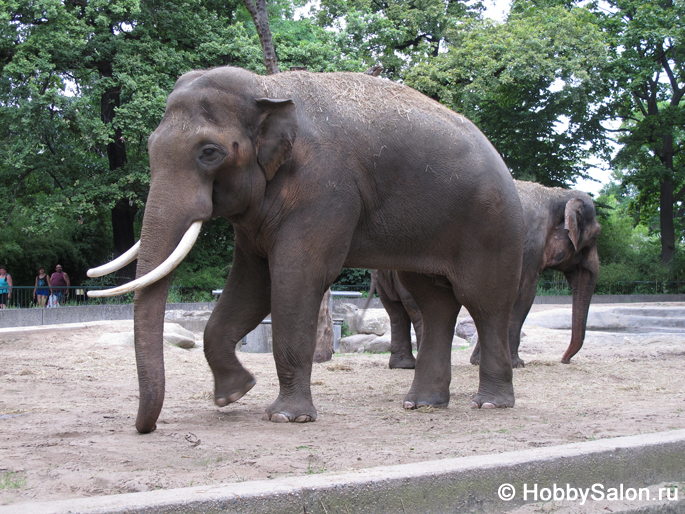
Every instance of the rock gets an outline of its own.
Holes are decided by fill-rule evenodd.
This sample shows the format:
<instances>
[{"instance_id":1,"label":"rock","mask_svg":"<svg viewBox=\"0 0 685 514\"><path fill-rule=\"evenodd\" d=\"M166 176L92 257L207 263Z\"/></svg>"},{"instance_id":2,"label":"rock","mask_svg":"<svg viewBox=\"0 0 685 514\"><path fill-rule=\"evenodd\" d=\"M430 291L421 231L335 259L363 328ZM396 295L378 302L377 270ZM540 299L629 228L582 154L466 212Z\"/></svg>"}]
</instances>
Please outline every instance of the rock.
<instances>
[{"instance_id":1,"label":"rock","mask_svg":"<svg viewBox=\"0 0 685 514\"><path fill-rule=\"evenodd\" d=\"M389 317L385 309L368 309L364 312L360 311L357 319L356 328L356 332L363 334L371 334L382 335L390 331L390 322Z\"/></svg>"},{"instance_id":2,"label":"rock","mask_svg":"<svg viewBox=\"0 0 685 514\"><path fill-rule=\"evenodd\" d=\"M320 307L317 324L316 345L313 362L318 363L331 361L334 349L334 334L333 321L330 308L331 290L329 288L324 295Z\"/></svg>"},{"instance_id":3,"label":"rock","mask_svg":"<svg viewBox=\"0 0 685 514\"><path fill-rule=\"evenodd\" d=\"M455 348L461 348L469 346L469 341L465 339L458 336L453 337L452 347Z\"/></svg>"},{"instance_id":4,"label":"rock","mask_svg":"<svg viewBox=\"0 0 685 514\"><path fill-rule=\"evenodd\" d=\"M193 348L195 345L195 338L193 333L176 323L168 323L164 323L164 329L163 340L167 343L185 349Z\"/></svg>"},{"instance_id":5,"label":"rock","mask_svg":"<svg viewBox=\"0 0 685 514\"><path fill-rule=\"evenodd\" d=\"M340 339L339 353L354 353L359 352L359 349L362 353L366 344L376 338L374 335L364 334L356 334L351 336L345 337Z\"/></svg>"},{"instance_id":6,"label":"rock","mask_svg":"<svg viewBox=\"0 0 685 514\"><path fill-rule=\"evenodd\" d=\"M355 304L347 303L342 303L340 304L334 305L333 314L337 319L342 318L346 325L350 333L357 333L357 317L360 309Z\"/></svg>"},{"instance_id":7,"label":"rock","mask_svg":"<svg viewBox=\"0 0 685 514\"><path fill-rule=\"evenodd\" d=\"M102 334L98 340L97 344L101 345L112 346L134 346L134 331L129 332L109 333Z\"/></svg>"},{"instance_id":8,"label":"rock","mask_svg":"<svg viewBox=\"0 0 685 514\"><path fill-rule=\"evenodd\" d=\"M174 310L170 310L165 312L165 320L174 322L193 332L203 332L212 311L194 311Z\"/></svg>"},{"instance_id":9,"label":"rock","mask_svg":"<svg viewBox=\"0 0 685 514\"><path fill-rule=\"evenodd\" d=\"M455 331L456 336L457 336L468 341L475 332L476 334L476 327L474 322L471 316L467 316L467 317L460 319L457 324Z\"/></svg>"},{"instance_id":10,"label":"rock","mask_svg":"<svg viewBox=\"0 0 685 514\"><path fill-rule=\"evenodd\" d=\"M391 340L390 331L388 333L378 337L377 337L365 345L365 353L383 353L390 352L391 348Z\"/></svg>"}]
</instances>

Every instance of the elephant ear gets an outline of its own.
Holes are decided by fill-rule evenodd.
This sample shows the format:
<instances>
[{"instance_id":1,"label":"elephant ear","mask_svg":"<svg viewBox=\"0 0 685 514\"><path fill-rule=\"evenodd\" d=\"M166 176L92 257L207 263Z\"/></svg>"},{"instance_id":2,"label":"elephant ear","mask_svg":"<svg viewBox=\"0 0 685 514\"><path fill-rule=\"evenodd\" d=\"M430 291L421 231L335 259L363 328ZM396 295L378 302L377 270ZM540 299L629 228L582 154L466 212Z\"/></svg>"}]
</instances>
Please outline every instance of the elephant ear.
<instances>
[{"instance_id":1,"label":"elephant ear","mask_svg":"<svg viewBox=\"0 0 685 514\"><path fill-rule=\"evenodd\" d=\"M292 149L298 129L295 104L291 99L277 99L261 98L256 100L258 105L263 109L265 115L260 125L256 143L258 163L264 172L267 180L272 180L280 166L290 159L292 155Z\"/></svg>"},{"instance_id":2,"label":"elephant ear","mask_svg":"<svg viewBox=\"0 0 685 514\"><path fill-rule=\"evenodd\" d=\"M582 212L585 206L584 201L578 198L575 198L568 201L565 208L565 223L564 228L568 230L568 234L577 252L583 221L583 217Z\"/></svg>"}]
</instances>

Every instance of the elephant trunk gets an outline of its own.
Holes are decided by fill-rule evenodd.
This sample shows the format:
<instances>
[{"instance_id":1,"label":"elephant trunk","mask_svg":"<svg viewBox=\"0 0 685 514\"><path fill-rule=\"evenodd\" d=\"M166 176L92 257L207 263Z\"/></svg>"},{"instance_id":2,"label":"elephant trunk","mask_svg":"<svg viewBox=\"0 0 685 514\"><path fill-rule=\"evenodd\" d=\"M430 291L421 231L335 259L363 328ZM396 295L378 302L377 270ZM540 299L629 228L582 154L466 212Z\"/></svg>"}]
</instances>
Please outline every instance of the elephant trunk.
<instances>
[{"instance_id":1,"label":"elephant trunk","mask_svg":"<svg viewBox=\"0 0 685 514\"><path fill-rule=\"evenodd\" d=\"M570 363L570 359L582 348L586 331L586 327L589 309L592 297L597 281L599 269L599 262L596 248L592 248L577 268L565 274L572 288L573 299L572 310L572 328L571 341L566 351L562 357L561 362L566 364Z\"/></svg>"},{"instance_id":2,"label":"elephant trunk","mask_svg":"<svg viewBox=\"0 0 685 514\"><path fill-rule=\"evenodd\" d=\"M157 421L163 405L165 386L163 343L163 333L166 301L173 273L168 273L159 280L136 291L134 301L134 327L135 349L139 386L139 407L135 428L141 433L147 433L155 430ZM160 208L159 203L149 198L142 227L136 275L137 280L155 270L174 251L190 221L183 219L176 219Z\"/></svg>"},{"instance_id":3,"label":"elephant trunk","mask_svg":"<svg viewBox=\"0 0 685 514\"><path fill-rule=\"evenodd\" d=\"M166 302L171 276L169 275L154 284L136 292L134 303L134 324L135 350L139 387L139 407L136 422L136 429L141 433L148 433L155 430L157 421L163 405L165 390L165 376L163 346L163 331Z\"/></svg>"}]
</instances>

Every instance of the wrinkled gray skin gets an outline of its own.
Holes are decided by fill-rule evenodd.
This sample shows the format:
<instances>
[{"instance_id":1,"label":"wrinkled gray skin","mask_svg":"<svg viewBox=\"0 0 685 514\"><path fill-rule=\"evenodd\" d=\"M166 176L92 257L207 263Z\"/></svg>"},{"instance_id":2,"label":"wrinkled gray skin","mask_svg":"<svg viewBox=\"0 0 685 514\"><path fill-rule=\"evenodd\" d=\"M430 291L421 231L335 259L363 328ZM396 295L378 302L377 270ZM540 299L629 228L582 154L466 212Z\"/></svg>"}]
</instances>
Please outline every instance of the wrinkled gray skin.
<instances>
[{"instance_id":1,"label":"wrinkled gray skin","mask_svg":"<svg viewBox=\"0 0 685 514\"><path fill-rule=\"evenodd\" d=\"M420 347L423 322L418 306L409 292L401 284L396 272L388 270L371 270L371 287L364 309L365 311L375 291L389 316L391 325L391 355L389 365L390 369L414 369L416 360L412 352L411 335L411 324L414 325L417 341L417 348Z\"/></svg>"},{"instance_id":2,"label":"wrinkled gray skin","mask_svg":"<svg viewBox=\"0 0 685 514\"><path fill-rule=\"evenodd\" d=\"M588 312L599 271L599 261L597 251L597 238L601 231L591 197L583 192L559 188L548 188L532 182L515 181L523 208L525 236L523 262L518 297L513 310L509 330L509 345L513 367L524 367L525 363L518 355L521 329L534 300L540 273L546 268L563 271L573 291L572 332L570 344L560 362L567 363L581 348L584 340ZM396 358L406 359L407 352L411 353L411 345L404 343L408 335L405 328L405 334L399 336L395 345L395 333L392 334L391 363ZM478 343L471 357L472 364L478 364L480 359L480 343ZM388 310L392 326L402 319L394 310ZM379 274L394 275L387 270L378 270Z\"/></svg>"},{"instance_id":3,"label":"wrinkled gray skin","mask_svg":"<svg viewBox=\"0 0 685 514\"><path fill-rule=\"evenodd\" d=\"M424 405L445 406L449 400L451 340L460 306L468 306L482 337L480 382L475 406L514 406L512 372L507 343L507 327L518 285L522 251L522 212L513 181L498 153L470 121L407 87L361 74L284 73L263 77L235 67L190 72L179 79L168 100L164 118L149 140L151 183L142 229L137 275L147 273L167 257L192 222L222 216L233 222L236 234L233 267L204 333L205 354L215 379L214 402L221 407L236 401L252 388L256 380L238 361L234 346L271 311L274 355L280 387L279 397L266 409L266 418L276 422L311 422L318 416L309 389L317 319L322 296L343 267L394 268L424 314L423 354L417 359L415 378L404 402L407 409ZM169 277L135 293L135 338L140 394L137 428L140 432L154 431L164 398L162 334L165 301L170 281Z\"/></svg>"}]
</instances>

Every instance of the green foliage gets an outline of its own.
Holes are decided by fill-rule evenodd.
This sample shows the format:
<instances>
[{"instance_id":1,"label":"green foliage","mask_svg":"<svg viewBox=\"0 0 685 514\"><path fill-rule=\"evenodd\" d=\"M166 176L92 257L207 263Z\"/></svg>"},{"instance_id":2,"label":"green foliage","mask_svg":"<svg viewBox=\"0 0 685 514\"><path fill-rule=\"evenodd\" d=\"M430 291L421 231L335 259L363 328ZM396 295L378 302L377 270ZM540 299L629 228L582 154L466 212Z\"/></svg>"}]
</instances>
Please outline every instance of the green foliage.
<instances>
[{"instance_id":1,"label":"green foliage","mask_svg":"<svg viewBox=\"0 0 685 514\"><path fill-rule=\"evenodd\" d=\"M480 20L455 26L448 33L448 51L414 67L407 75L407 83L468 117L477 124L498 150L516 178L536 181L549 186L565 186L575 183L577 177L587 177L585 160L592 154L604 154L606 149L601 122L604 113L601 104L606 91L599 78L606 63L606 45L589 12L580 6L569 9L563 6L539 6L529 2L515 2L516 7L505 24L496 24L489 20Z\"/></svg>"},{"instance_id":2,"label":"green foliage","mask_svg":"<svg viewBox=\"0 0 685 514\"><path fill-rule=\"evenodd\" d=\"M223 218L216 218L203 224L202 232L192 250L175 271L172 286L182 286L187 289L192 288L196 297L202 297L207 299L196 301L211 301L211 290L223 288L230 270L233 258L234 234L232 224ZM210 294L208 298L204 293ZM190 294L187 290L186 295Z\"/></svg>"},{"instance_id":3,"label":"green foliage","mask_svg":"<svg viewBox=\"0 0 685 514\"><path fill-rule=\"evenodd\" d=\"M623 146L614 160L614 165L623 172L622 183L636 186L639 191L634 201L640 205L643 218L659 216L659 223L655 228L661 235L661 259L666 263L672 260L679 239L685 235L683 225L685 189L685 163L683 156L685 141L683 130L685 123L685 69L682 61L685 50L685 6L682 1L658 0L646 2L639 0L608 0L604 8L597 10L598 23L607 35L609 54L608 67L603 77L611 91L610 107L622 121L618 140ZM674 225L674 214L678 221Z\"/></svg>"},{"instance_id":4,"label":"green foliage","mask_svg":"<svg viewBox=\"0 0 685 514\"><path fill-rule=\"evenodd\" d=\"M339 33L338 40L343 42L348 52L355 52L369 65L379 62L384 68L383 75L394 80L403 78L405 73L418 63L437 56L441 45L444 44L447 30L465 19L477 17L482 10L481 2L467 2L456 0L393 0L386 2L378 2L374 0L356 0L343 2L338 0L323 0L315 14L317 23L321 26L334 28Z\"/></svg>"},{"instance_id":5,"label":"green foliage","mask_svg":"<svg viewBox=\"0 0 685 514\"><path fill-rule=\"evenodd\" d=\"M660 259L660 245L658 237L649 234L648 228L641 224L636 224L634 216L630 212L630 203L621 204L615 196L603 194L598 197L598 217L603 229L598 239L598 249L600 260L600 272L596 290L596 294L628 294L653 293L676 292L673 285L664 284L665 282L682 280L684 268L679 262L671 267L664 265ZM682 260L683 249L681 249L679 255Z\"/></svg>"},{"instance_id":6,"label":"green foliage","mask_svg":"<svg viewBox=\"0 0 685 514\"><path fill-rule=\"evenodd\" d=\"M361 290L366 291L370 288L371 278L370 271L367 269L351 268L343 268L332 286L332 289L349 290Z\"/></svg>"}]
</instances>

